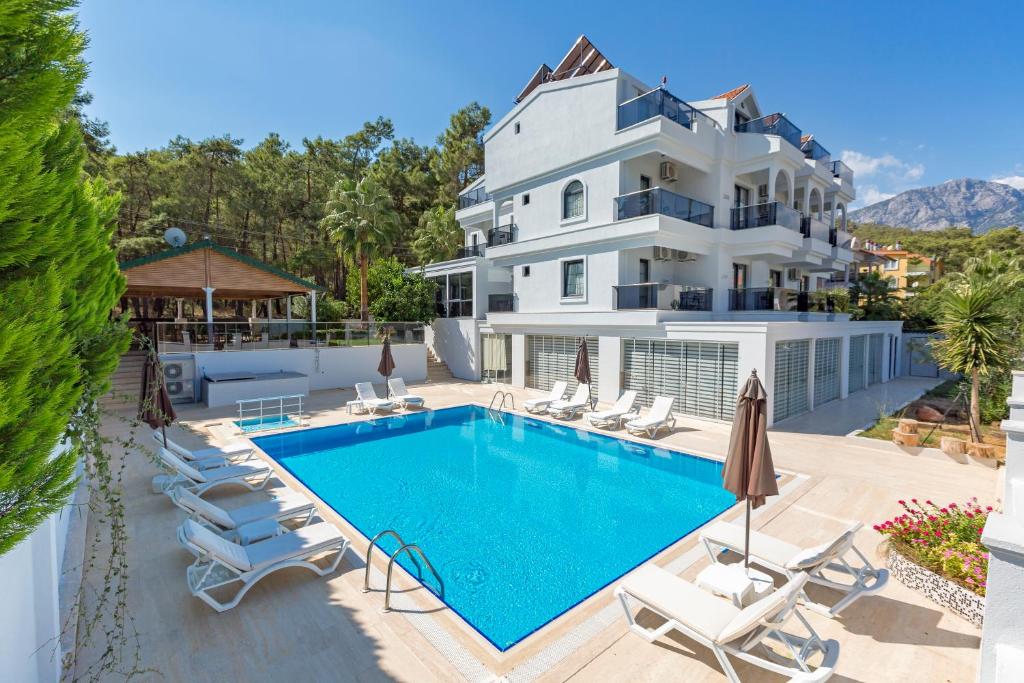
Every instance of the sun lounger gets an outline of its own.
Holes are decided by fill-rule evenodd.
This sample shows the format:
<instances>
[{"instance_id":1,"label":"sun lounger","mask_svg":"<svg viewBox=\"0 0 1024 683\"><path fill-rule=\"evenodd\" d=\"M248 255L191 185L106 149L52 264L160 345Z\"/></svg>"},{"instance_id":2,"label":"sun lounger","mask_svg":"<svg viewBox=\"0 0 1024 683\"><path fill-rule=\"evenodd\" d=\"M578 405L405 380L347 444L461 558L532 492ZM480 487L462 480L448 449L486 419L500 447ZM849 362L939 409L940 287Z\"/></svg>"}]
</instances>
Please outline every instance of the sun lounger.
<instances>
[{"instance_id":1,"label":"sun lounger","mask_svg":"<svg viewBox=\"0 0 1024 683\"><path fill-rule=\"evenodd\" d=\"M378 398L371 382L364 382L355 384L355 388L359 399L363 405L371 414L376 414L377 410L385 411L389 411L393 409L395 405L393 401Z\"/></svg>"},{"instance_id":2,"label":"sun lounger","mask_svg":"<svg viewBox=\"0 0 1024 683\"><path fill-rule=\"evenodd\" d=\"M159 446L167 448L188 461L199 461L214 458L220 458L233 461L242 461L252 458L254 448L250 443L239 441L232 442L222 447L208 447L200 449L187 449L168 437L166 446L164 446L164 436L162 430L153 430L152 435L154 440Z\"/></svg>"},{"instance_id":3,"label":"sun lounger","mask_svg":"<svg viewBox=\"0 0 1024 683\"><path fill-rule=\"evenodd\" d=\"M176 487L181 486L200 496L208 490L216 486L231 484L241 485L254 491L264 488L273 472L269 466L261 462L230 464L204 469L200 469L186 462L177 455L162 447L158 451L160 459L172 472L171 476L164 475L164 479L154 479L154 483L165 493Z\"/></svg>"},{"instance_id":4,"label":"sun lounger","mask_svg":"<svg viewBox=\"0 0 1024 683\"><path fill-rule=\"evenodd\" d=\"M529 399L523 402L523 406L527 412L536 413L544 413L552 402L562 399L567 389L567 382L563 381L556 381L547 397L540 399Z\"/></svg>"},{"instance_id":5,"label":"sun lounger","mask_svg":"<svg viewBox=\"0 0 1024 683\"><path fill-rule=\"evenodd\" d=\"M220 536L191 520L185 520L178 530L179 541L199 556L187 569L186 577L191 593L221 613L236 606L250 588L266 575L286 567L306 567L320 576L326 576L337 568L350 543L334 526L326 522L321 522L289 531L282 528L281 534L246 545L239 545ZM214 597L210 591L237 582L242 584L230 599L223 601ZM313 563L313 558L331 552L334 558L324 566Z\"/></svg>"},{"instance_id":6,"label":"sun lounger","mask_svg":"<svg viewBox=\"0 0 1024 683\"><path fill-rule=\"evenodd\" d=\"M874 568L865 555L853 545L856 533L862 525L858 523L827 542L810 548L803 548L780 540L767 534L755 531L750 532L750 562L790 578L801 572L808 573L810 582L831 588L845 594L841 599L831 606L811 601L804 591L801 596L808 608L832 618L860 597L880 591L888 581L888 570ZM745 527L728 522L717 522L702 530L700 537L711 559L717 561L720 550L725 548L743 555ZM851 550L859 559L859 566L853 567L844 558ZM825 570L838 575L828 579L824 574Z\"/></svg>"},{"instance_id":7,"label":"sun lounger","mask_svg":"<svg viewBox=\"0 0 1024 683\"><path fill-rule=\"evenodd\" d=\"M603 411L585 413L583 417L591 425L597 427L607 427L620 425L622 420L625 416L630 415L634 418L639 416L631 414L632 409L637 397L637 392L633 390L626 390L618 399L611 409Z\"/></svg>"},{"instance_id":8,"label":"sun lounger","mask_svg":"<svg viewBox=\"0 0 1024 683\"><path fill-rule=\"evenodd\" d=\"M232 538L231 533L244 525L263 520L285 521L294 520L304 526L310 523L317 511L313 502L303 494L288 488L277 489L271 492L271 498L264 501L228 509L219 506L198 496L192 492L179 487L171 490L169 496L176 505L190 515L191 519L218 532L223 536Z\"/></svg>"},{"instance_id":9,"label":"sun lounger","mask_svg":"<svg viewBox=\"0 0 1024 683\"><path fill-rule=\"evenodd\" d=\"M649 642L654 642L669 631L676 630L712 650L729 680L738 683L740 679L729 658L731 656L753 665L803 683L825 681L832 675L839 652L839 645L835 640L823 641L796 608L797 597L809 577L801 573L789 580L786 585L744 608L737 607L728 599L716 596L659 567L647 565L628 576L615 591L625 611L629 629ZM636 623L631 599L664 618L666 622L653 630ZM795 615L810 635L801 638L782 629ZM780 642L788 658L773 650L769 651L763 643L767 638ZM818 652L822 653L821 661L815 668L808 662Z\"/></svg>"},{"instance_id":10,"label":"sun lounger","mask_svg":"<svg viewBox=\"0 0 1024 683\"><path fill-rule=\"evenodd\" d=\"M654 401L646 416L636 418L626 422L625 427L631 433L642 435L653 438L662 427L675 428L675 419L672 413L675 397L656 396Z\"/></svg>"},{"instance_id":11,"label":"sun lounger","mask_svg":"<svg viewBox=\"0 0 1024 683\"><path fill-rule=\"evenodd\" d=\"M407 389L402 377L396 377L388 380L388 385L393 398L402 408L407 408L411 405L422 407L425 402L425 398L410 393Z\"/></svg>"},{"instance_id":12,"label":"sun lounger","mask_svg":"<svg viewBox=\"0 0 1024 683\"><path fill-rule=\"evenodd\" d=\"M572 419L578 411L590 403L589 389L589 385L585 384L579 384L573 396L567 400L557 400L552 402L548 407L548 413L557 418Z\"/></svg>"}]
</instances>

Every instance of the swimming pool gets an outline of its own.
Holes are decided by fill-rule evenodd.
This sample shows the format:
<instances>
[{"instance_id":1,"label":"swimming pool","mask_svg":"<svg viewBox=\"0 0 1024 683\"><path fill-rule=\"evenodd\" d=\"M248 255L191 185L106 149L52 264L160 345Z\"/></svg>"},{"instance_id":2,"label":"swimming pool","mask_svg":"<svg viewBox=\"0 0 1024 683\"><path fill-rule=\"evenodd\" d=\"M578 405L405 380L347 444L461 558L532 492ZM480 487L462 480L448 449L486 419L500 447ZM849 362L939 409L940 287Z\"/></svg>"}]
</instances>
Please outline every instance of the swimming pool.
<instances>
[{"instance_id":1,"label":"swimming pool","mask_svg":"<svg viewBox=\"0 0 1024 683\"><path fill-rule=\"evenodd\" d=\"M296 426L300 424L296 419L288 415L274 415L267 416L234 420L233 423L245 433L278 429Z\"/></svg>"},{"instance_id":2,"label":"swimming pool","mask_svg":"<svg viewBox=\"0 0 1024 683\"><path fill-rule=\"evenodd\" d=\"M721 487L721 462L506 413L498 421L483 407L472 405L253 438L254 443L288 470L368 538L389 527L423 549L445 582L445 603L502 652L731 506L735 498ZM392 553L397 545L384 542L383 546ZM424 571L427 584L434 580Z\"/></svg>"}]
</instances>

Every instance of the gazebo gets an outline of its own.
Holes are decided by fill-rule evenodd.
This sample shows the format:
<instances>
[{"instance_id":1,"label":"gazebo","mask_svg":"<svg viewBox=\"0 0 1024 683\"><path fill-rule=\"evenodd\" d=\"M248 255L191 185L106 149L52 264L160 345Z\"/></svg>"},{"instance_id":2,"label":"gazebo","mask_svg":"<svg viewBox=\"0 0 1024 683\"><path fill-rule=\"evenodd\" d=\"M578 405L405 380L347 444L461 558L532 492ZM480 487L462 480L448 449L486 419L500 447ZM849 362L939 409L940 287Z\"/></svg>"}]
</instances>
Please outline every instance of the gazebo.
<instances>
[{"instance_id":1,"label":"gazebo","mask_svg":"<svg viewBox=\"0 0 1024 683\"><path fill-rule=\"evenodd\" d=\"M183 322L183 301L188 299L205 301L205 317L211 341L213 337L213 300L252 301L252 319L256 318L256 303L266 300L268 313L267 322L273 322L272 303L274 299L286 297L286 321L291 322L291 297L297 296L309 296L310 323L316 328L316 296L323 288L271 265L206 239L188 245L169 249L158 253L121 263L120 267L127 280L127 286L124 296L145 298L158 297L177 300L177 322Z\"/></svg>"}]
</instances>

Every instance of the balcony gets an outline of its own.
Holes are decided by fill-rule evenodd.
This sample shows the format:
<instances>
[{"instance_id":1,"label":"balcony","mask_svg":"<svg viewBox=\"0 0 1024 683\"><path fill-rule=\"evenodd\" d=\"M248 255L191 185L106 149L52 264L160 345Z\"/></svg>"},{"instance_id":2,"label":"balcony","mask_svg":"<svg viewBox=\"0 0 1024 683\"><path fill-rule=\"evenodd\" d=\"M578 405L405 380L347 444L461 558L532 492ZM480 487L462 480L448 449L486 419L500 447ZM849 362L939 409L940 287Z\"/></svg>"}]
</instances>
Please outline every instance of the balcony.
<instances>
[{"instance_id":1,"label":"balcony","mask_svg":"<svg viewBox=\"0 0 1024 683\"><path fill-rule=\"evenodd\" d=\"M481 257L484 255L485 249L483 245L477 244L465 246L458 249L454 258L459 259L474 257Z\"/></svg>"},{"instance_id":2,"label":"balcony","mask_svg":"<svg viewBox=\"0 0 1024 683\"><path fill-rule=\"evenodd\" d=\"M745 288L729 290L729 311L792 311L805 312L809 310L810 297L808 293L792 289L773 287L763 288Z\"/></svg>"},{"instance_id":3,"label":"balcony","mask_svg":"<svg viewBox=\"0 0 1024 683\"><path fill-rule=\"evenodd\" d=\"M831 163L833 176L840 179L842 182L851 183L853 182L853 170L843 162L838 160Z\"/></svg>"},{"instance_id":4,"label":"balcony","mask_svg":"<svg viewBox=\"0 0 1024 683\"><path fill-rule=\"evenodd\" d=\"M806 159L829 161L830 156L830 152L814 139L810 139L799 146Z\"/></svg>"},{"instance_id":5,"label":"balcony","mask_svg":"<svg viewBox=\"0 0 1024 683\"><path fill-rule=\"evenodd\" d=\"M463 209L485 202L490 201L493 197L487 192L484 187L479 187L458 196L458 208Z\"/></svg>"},{"instance_id":6,"label":"balcony","mask_svg":"<svg viewBox=\"0 0 1024 683\"><path fill-rule=\"evenodd\" d=\"M658 116L663 116L687 128L692 129L697 116L707 116L684 101L679 99L664 89L658 88L619 105L617 113L617 131Z\"/></svg>"},{"instance_id":7,"label":"balcony","mask_svg":"<svg viewBox=\"0 0 1024 683\"><path fill-rule=\"evenodd\" d=\"M488 312L514 312L515 308L514 303L514 294L509 293L505 294L490 294L488 298Z\"/></svg>"},{"instance_id":8,"label":"balcony","mask_svg":"<svg viewBox=\"0 0 1024 683\"><path fill-rule=\"evenodd\" d=\"M812 238L820 240L824 242L830 240L830 230L827 224L819 219L808 216L801 216L801 234L806 238Z\"/></svg>"},{"instance_id":9,"label":"balcony","mask_svg":"<svg viewBox=\"0 0 1024 683\"><path fill-rule=\"evenodd\" d=\"M776 113L757 119L737 124L734 128L736 132L745 133L755 133L779 136L789 142L797 149L801 149L801 143L802 131L790 121L781 113Z\"/></svg>"},{"instance_id":10,"label":"balcony","mask_svg":"<svg viewBox=\"0 0 1024 683\"><path fill-rule=\"evenodd\" d=\"M829 229L828 238L829 244L834 247L838 245L838 230L834 227Z\"/></svg>"},{"instance_id":11,"label":"balcony","mask_svg":"<svg viewBox=\"0 0 1024 683\"><path fill-rule=\"evenodd\" d=\"M500 246L505 244L509 244L515 241L515 236L516 228L515 224L507 224L509 225L495 227L488 230L487 237L487 246L490 247Z\"/></svg>"},{"instance_id":12,"label":"balcony","mask_svg":"<svg viewBox=\"0 0 1024 683\"><path fill-rule=\"evenodd\" d=\"M711 311L713 290L709 288L663 283L642 283L626 285L613 286L616 310L646 310Z\"/></svg>"},{"instance_id":13,"label":"balcony","mask_svg":"<svg viewBox=\"0 0 1024 683\"><path fill-rule=\"evenodd\" d=\"M713 227L713 206L657 187L616 197L617 213L617 221L652 214L661 214L708 227Z\"/></svg>"},{"instance_id":14,"label":"balcony","mask_svg":"<svg viewBox=\"0 0 1024 683\"><path fill-rule=\"evenodd\" d=\"M760 204L733 208L731 211L730 230L740 230L752 228L779 225L795 231L801 231L801 214L779 202L769 202Z\"/></svg>"}]
</instances>

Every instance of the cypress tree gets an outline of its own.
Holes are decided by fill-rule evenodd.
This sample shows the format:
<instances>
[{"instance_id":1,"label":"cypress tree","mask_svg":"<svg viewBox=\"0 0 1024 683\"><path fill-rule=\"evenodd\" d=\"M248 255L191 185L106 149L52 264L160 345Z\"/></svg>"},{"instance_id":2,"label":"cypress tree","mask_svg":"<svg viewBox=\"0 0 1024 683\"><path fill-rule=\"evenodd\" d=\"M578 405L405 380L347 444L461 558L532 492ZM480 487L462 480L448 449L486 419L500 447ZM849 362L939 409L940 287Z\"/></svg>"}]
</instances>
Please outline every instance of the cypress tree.
<instances>
[{"instance_id":1,"label":"cypress tree","mask_svg":"<svg viewBox=\"0 0 1024 683\"><path fill-rule=\"evenodd\" d=\"M120 199L111 195L103 181L92 181L82 172L86 151L72 104L88 71L81 55L87 42L71 11L76 3L71 0L3 0L0 4L0 555L6 552L65 504L75 485L74 471L78 455L73 448L54 456L55 448L65 435L71 415L83 408L83 396L94 396L114 369L127 341L122 334L111 333L110 312L125 286L109 243Z\"/></svg>"}]
</instances>

